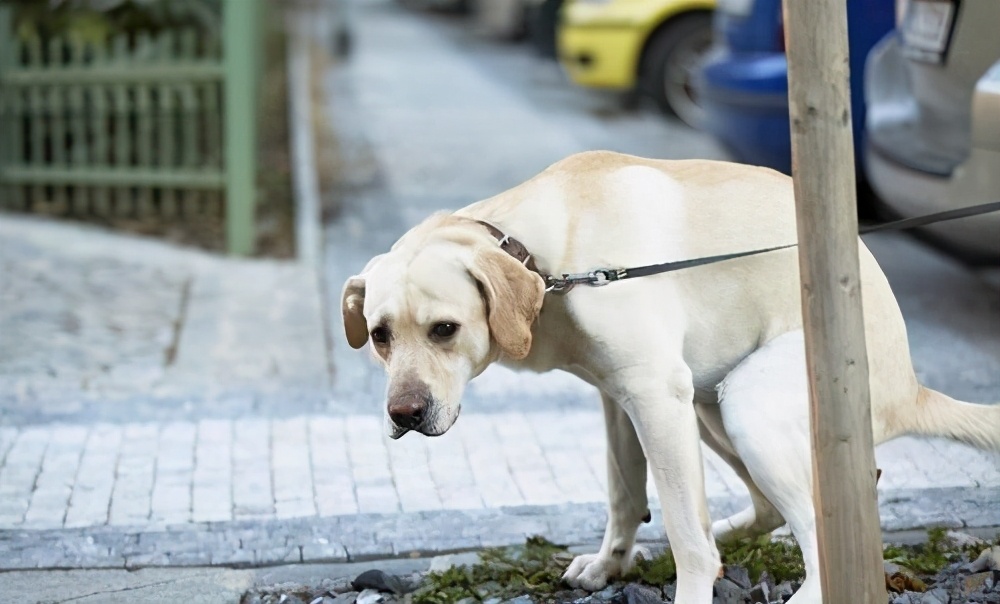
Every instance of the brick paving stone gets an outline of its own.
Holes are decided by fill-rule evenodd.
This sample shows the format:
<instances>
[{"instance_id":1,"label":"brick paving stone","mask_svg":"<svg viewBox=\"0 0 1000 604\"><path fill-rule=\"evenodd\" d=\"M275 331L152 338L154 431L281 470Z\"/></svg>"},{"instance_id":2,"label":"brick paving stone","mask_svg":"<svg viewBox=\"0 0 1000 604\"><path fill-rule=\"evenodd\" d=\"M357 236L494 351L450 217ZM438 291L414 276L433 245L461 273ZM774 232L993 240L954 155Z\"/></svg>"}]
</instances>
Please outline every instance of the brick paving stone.
<instances>
[{"instance_id":1,"label":"brick paving stone","mask_svg":"<svg viewBox=\"0 0 1000 604\"><path fill-rule=\"evenodd\" d=\"M368 416L351 416L346 419L348 454L360 513L386 513L400 510L399 499L393 484L386 447L386 438L380 418Z\"/></svg>"},{"instance_id":2,"label":"brick paving stone","mask_svg":"<svg viewBox=\"0 0 1000 604\"><path fill-rule=\"evenodd\" d=\"M125 568L130 570L151 567L155 567L170 566L172 562L177 563L176 559L172 560L170 555L165 552L154 552L156 553L140 554L125 557L124 564Z\"/></svg>"},{"instance_id":3,"label":"brick paving stone","mask_svg":"<svg viewBox=\"0 0 1000 604\"><path fill-rule=\"evenodd\" d=\"M388 447L393 478L403 512L413 512L443 509L443 503L434 482L429 464L429 439L408 436L391 443Z\"/></svg>"},{"instance_id":4,"label":"brick paving stone","mask_svg":"<svg viewBox=\"0 0 1000 604\"><path fill-rule=\"evenodd\" d=\"M123 432L120 426L97 424L91 430L82 457L65 519L65 527L77 527L104 524L108 519L108 514L115 483L115 474Z\"/></svg>"},{"instance_id":5,"label":"brick paving stone","mask_svg":"<svg viewBox=\"0 0 1000 604\"><path fill-rule=\"evenodd\" d=\"M588 466L596 480L606 500L608 487L607 482L607 471L606 448L602 448L600 451L591 449L585 452L582 457Z\"/></svg>"},{"instance_id":6,"label":"brick paving stone","mask_svg":"<svg viewBox=\"0 0 1000 604\"><path fill-rule=\"evenodd\" d=\"M237 520L248 518L265 518L273 516L275 512L274 493L272 483L271 456L271 423L266 419L242 419L237 421L234 428L233 453L233 494L234 516Z\"/></svg>"},{"instance_id":7,"label":"brick paving stone","mask_svg":"<svg viewBox=\"0 0 1000 604\"><path fill-rule=\"evenodd\" d=\"M45 452L49 443L51 434L48 430L34 427L21 430L7 454L4 465L0 470L0 502L4 502L0 509L0 528L21 525L29 508L31 496L37 478L41 471Z\"/></svg>"},{"instance_id":8,"label":"brick paving stone","mask_svg":"<svg viewBox=\"0 0 1000 604\"><path fill-rule=\"evenodd\" d=\"M562 498L551 471L544 457L542 448L522 413L511 413L495 424L503 454L508 460L514 480L526 501L536 503L549 504L560 503Z\"/></svg>"},{"instance_id":9,"label":"brick paving stone","mask_svg":"<svg viewBox=\"0 0 1000 604\"><path fill-rule=\"evenodd\" d=\"M223 521L232 519L232 422L228 420L202 420L198 423L192 491L192 520L196 522L207 521Z\"/></svg>"},{"instance_id":10,"label":"brick paving stone","mask_svg":"<svg viewBox=\"0 0 1000 604\"><path fill-rule=\"evenodd\" d=\"M317 539L322 542L307 543L301 546L302 562L344 562L348 560L346 549L343 544L338 542L332 543L328 540L324 538Z\"/></svg>"},{"instance_id":11,"label":"brick paving stone","mask_svg":"<svg viewBox=\"0 0 1000 604\"><path fill-rule=\"evenodd\" d=\"M344 418L326 417L315 417L308 423L311 463L313 474L313 482L316 493L316 504L319 515L326 516L358 513L358 508L347 449L346 427Z\"/></svg>"},{"instance_id":12,"label":"brick paving stone","mask_svg":"<svg viewBox=\"0 0 1000 604\"><path fill-rule=\"evenodd\" d=\"M876 465L884 470L878 483L879 490L894 489L910 489L924 487L930 478L923 473L919 465L925 451L921 449L922 444L915 439L905 438L899 438L879 446L876 450ZM891 457L894 461L891 467L885 467L884 460ZM954 476L941 476L936 478L943 480L955 480ZM967 481L968 477L961 477L963 482ZM961 475L955 472L948 472L953 474Z\"/></svg>"},{"instance_id":13,"label":"brick paving stone","mask_svg":"<svg viewBox=\"0 0 1000 604\"><path fill-rule=\"evenodd\" d=\"M150 517L152 522L163 524L176 524L190 521L192 505L191 500L191 485L193 478L195 445L197 429L192 422L171 422L162 426L159 433L158 453L155 477L150 503L151 511Z\"/></svg>"},{"instance_id":14,"label":"brick paving stone","mask_svg":"<svg viewBox=\"0 0 1000 604\"><path fill-rule=\"evenodd\" d=\"M122 439L108 519L109 524L120 525L138 525L145 524L150 516L152 494L154 485L159 438L159 427L154 424L132 424L125 427Z\"/></svg>"},{"instance_id":15,"label":"brick paving stone","mask_svg":"<svg viewBox=\"0 0 1000 604\"><path fill-rule=\"evenodd\" d=\"M271 460L274 485L275 513L278 518L289 518L316 514L308 436L305 418L300 417L273 421L271 435Z\"/></svg>"},{"instance_id":16,"label":"brick paving stone","mask_svg":"<svg viewBox=\"0 0 1000 604\"><path fill-rule=\"evenodd\" d=\"M581 437L600 430L600 414L558 411L536 415L519 412L464 416L445 438L429 439L414 435L389 443L382 434L381 418L373 416L303 416L274 420L254 419L128 424L58 425L8 430L9 450L0 471L0 518L7 519L0 529L85 528L109 524L122 530L152 530L163 527L172 552L225 550L241 564L250 564L248 556L235 550L270 550L296 544L303 547L319 536L343 544L349 551L384 552L387 541L399 552L423 538L443 549L451 538L476 536L482 544L499 541L469 524L404 527L393 521L374 533L343 537L350 522L324 535L306 529L344 519L389 518L496 510L518 510L517 517L542 514L548 505L572 502L603 507L604 494L593 466L603 468L604 440ZM997 513L987 502L980 503L981 493L1000 487L1000 472L992 467L997 457L947 442L906 439L880 451L879 465L885 470L879 493L902 507L888 507L885 525L895 528L933 521L951 525L986 522ZM745 490L730 489L724 474L711 466L723 462L705 450L706 482L714 509L728 514L746 503ZM936 506L922 495L938 474L956 474L939 481L965 498L959 505ZM233 543L215 542L217 527L235 520L268 530L265 542L254 536L255 528ZM108 544L106 557L111 567L139 553L131 545ZM285 522L304 522L302 533L287 533ZM186 541L178 542L170 527L180 527ZM82 550L65 556L86 558L95 555ZM549 529L572 536L571 526Z\"/></svg>"},{"instance_id":17,"label":"brick paving stone","mask_svg":"<svg viewBox=\"0 0 1000 604\"><path fill-rule=\"evenodd\" d=\"M746 487L741 480L716 453L703 444L701 448L705 473L706 494L710 497L730 497L748 494ZM649 491L655 494L655 487Z\"/></svg>"},{"instance_id":18,"label":"brick paving stone","mask_svg":"<svg viewBox=\"0 0 1000 604\"><path fill-rule=\"evenodd\" d=\"M494 428L494 418L487 416L470 416L462 419L463 427L458 433L464 444L468 455L468 459L477 489L481 495L486 506L493 507L513 506L523 504L525 500L511 473L510 467L505 456L498 453L500 449L499 439Z\"/></svg>"},{"instance_id":19,"label":"brick paving stone","mask_svg":"<svg viewBox=\"0 0 1000 604\"><path fill-rule=\"evenodd\" d=\"M222 551L212 552L210 564L214 566L252 566L255 562L254 551L245 549L235 549L230 551Z\"/></svg>"},{"instance_id":20,"label":"brick paving stone","mask_svg":"<svg viewBox=\"0 0 1000 604\"><path fill-rule=\"evenodd\" d=\"M599 482L586 463L582 463L583 445L588 441L580 437L588 430L603 429L602 425L593 420L585 427L578 421L572 423L568 416L577 416L581 414L549 413L534 413L525 416L538 442L544 443L544 455L553 475L556 485L562 493L564 501L579 503L605 500Z\"/></svg>"},{"instance_id":21,"label":"brick paving stone","mask_svg":"<svg viewBox=\"0 0 1000 604\"><path fill-rule=\"evenodd\" d=\"M18 435L19 430L15 427L9 427L5 426L0 428L0 468L2 468L8 452L13 445Z\"/></svg>"},{"instance_id":22,"label":"brick paving stone","mask_svg":"<svg viewBox=\"0 0 1000 604\"><path fill-rule=\"evenodd\" d=\"M43 458L41 471L37 477L28 510L25 515L24 526L31 528L53 528L62 526L89 429L83 426L55 426L50 436L50 441Z\"/></svg>"},{"instance_id":23,"label":"brick paving stone","mask_svg":"<svg viewBox=\"0 0 1000 604\"><path fill-rule=\"evenodd\" d=\"M996 484L1000 483L1000 452L991 452L979 451L955 442L939 438L934 438L917 442L922 446L926 447L937 454L932 456L925 455L921 456L921 469L933 476L940 474L949 474L956 470L970 481L965 485L954 485L977 487L983 485Z\"/></svg>"},{"instance_id":24,"label":"brick paving stone","mask_svg":"<svg viewBox=\"0 0 1000 604\"><path fill-rule=\"evenodd\" d=\"M262 566L280 564L297 563L302 561L302 555L300 547L296 546L285 546L254 550L254 564Z\"/></svg>"},{"instance_id":25,"label":"brick paving stone","mask_svg":"<svg viewBox=\"0 0 1000 604\"><path fill-rule=\"evenodd\" d=\"M462 439L453 436L449 438L439 438L427 442L428 460L431 475L444 509L482 509L483 499L476 489L475 480L468 459L468 454Z\"/></svg>"},{"instance_id":26,"label":"brick paving stone","mask_svg":"<svg viewBox=\"0 0 1000 604\"><path fill-rule=\"evenodd\" d=\"M392 543L361 543L349 545L345 548L348 554L349 560L354 561L376 560L393 556L395 553Z\"/></svg>"},{"instance_id":27,"label":"brick paving stone","mask_svg":"<svg viewBox=\"0 0 1000 604\"><path fill-rule=\"evenodd\" d=\"M965 468L964 458L968 448L958 443L940 441L940 446L936 443L937 439L920 440L912 439L899 439L912 444L911 451L926 482L913 484L915 488L942 487L977 487L977 482ZM972 457L979 457L978 452L972 452ZM925 455L929 451L934 453L931 455Z\"/></svg>"}]
</instances>

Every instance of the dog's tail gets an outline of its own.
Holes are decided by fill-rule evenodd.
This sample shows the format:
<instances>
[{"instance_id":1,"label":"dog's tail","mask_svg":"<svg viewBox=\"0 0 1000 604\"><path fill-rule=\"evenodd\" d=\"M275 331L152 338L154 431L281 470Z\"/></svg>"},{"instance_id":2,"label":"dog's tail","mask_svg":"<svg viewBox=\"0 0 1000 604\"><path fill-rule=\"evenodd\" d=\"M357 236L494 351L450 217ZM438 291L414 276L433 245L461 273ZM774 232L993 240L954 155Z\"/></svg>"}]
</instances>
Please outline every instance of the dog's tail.
<instances>
[{"instance_id":1,"label":"dog's tail","mask_svg":"<svg viewBox=\"0 0 1000 604\"><path fill-rule=\"evenodd\" d=\"M917 399L917 404L910 418L911 428L913 432L930 436L945 436L982 449L1000 451L1000 404L991 405L962 402L929 388L920 386Z\"/></svg>"}]
</instances>

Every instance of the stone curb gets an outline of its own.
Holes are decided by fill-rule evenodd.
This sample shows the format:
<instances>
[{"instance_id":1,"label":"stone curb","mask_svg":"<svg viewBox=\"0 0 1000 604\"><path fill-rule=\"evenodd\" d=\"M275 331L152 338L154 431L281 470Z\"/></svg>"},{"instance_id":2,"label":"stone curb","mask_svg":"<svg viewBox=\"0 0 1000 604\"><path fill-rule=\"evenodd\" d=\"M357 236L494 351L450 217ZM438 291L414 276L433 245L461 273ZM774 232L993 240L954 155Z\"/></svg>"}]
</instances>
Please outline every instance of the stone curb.
<instances>
[{"instance_id":1,"label":"stone curb","mask_svg":"<svg viewBox=\"0 0 1000 604\"><path fill-rule=\"evenodd\" d=\"M35 531L27 530L0 530L0 570L219 566L224 567L260 567L299 563L341 563L401 557L419 557L522 543L527 536L538 535L566 545L599 543L606 519L604 504L568 504L552 506L525 506L495 510L422 512L395 514L367 514L322 518L304 518L263 522L246 521L184 525L153 530L140 530L118 527ZM901 531L936 526L955 528L1000 527L1000 510L994 505L1000 498L1000 489L905 489L884 494L880 503L883 531ZM639 539L644 542L664 542L662 525L658 518L640 528ZM710 500L714 517L733 512L747 502L731 498Z\"/></svg>"}]
</instances>

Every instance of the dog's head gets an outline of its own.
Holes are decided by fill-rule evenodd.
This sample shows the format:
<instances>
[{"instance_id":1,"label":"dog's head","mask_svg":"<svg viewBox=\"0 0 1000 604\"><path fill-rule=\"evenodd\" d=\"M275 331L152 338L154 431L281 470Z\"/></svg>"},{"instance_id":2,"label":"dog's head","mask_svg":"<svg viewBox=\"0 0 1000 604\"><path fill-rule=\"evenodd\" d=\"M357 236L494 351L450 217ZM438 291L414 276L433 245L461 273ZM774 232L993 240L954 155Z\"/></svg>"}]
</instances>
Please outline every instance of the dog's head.
<instances>
[{"instance_id":1,"label":"dog's head","mask_svg":"<svg viewBox=\"0 0 1000 604\"><path fill-rule=\"evenodd\" d=\"M360 274L348 279L342 291L342 311L348 343L357 350L371 340L372 353L388 372L386 400L388 434L396 439L412 429L433 437L447 431L459 416L461 398L467 383L503 355L516 360L526 357L532 342L531 327L541 308L545 281L498 247L497 241L480 225L471 220L439 214L405 234L388 253L374 258Z\"/></svg>"}]
</instances>

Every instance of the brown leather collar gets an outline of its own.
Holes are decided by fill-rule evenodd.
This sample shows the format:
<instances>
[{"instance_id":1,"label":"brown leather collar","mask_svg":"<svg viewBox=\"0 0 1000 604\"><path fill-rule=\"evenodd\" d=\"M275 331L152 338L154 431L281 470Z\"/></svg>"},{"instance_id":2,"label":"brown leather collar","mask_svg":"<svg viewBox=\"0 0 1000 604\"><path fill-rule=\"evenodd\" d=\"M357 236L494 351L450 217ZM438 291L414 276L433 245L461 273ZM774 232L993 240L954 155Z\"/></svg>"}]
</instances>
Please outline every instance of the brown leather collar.
<instances>
[{"instance_id":1,"label":"brown leather collar","mask_svg":"<svg viewBox=\"0 0 1000 604\"><path fill-rule=\"evenodd\" d=\"M480 224L483 225L498 242L500 246L503 250L523 264L527 269L532 271L541 275L533 257L524 244L517 240L507 235L496 227L484 221L476 221Z\"/></svg>"}]
</instances>

